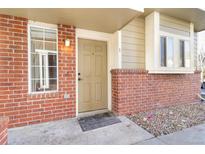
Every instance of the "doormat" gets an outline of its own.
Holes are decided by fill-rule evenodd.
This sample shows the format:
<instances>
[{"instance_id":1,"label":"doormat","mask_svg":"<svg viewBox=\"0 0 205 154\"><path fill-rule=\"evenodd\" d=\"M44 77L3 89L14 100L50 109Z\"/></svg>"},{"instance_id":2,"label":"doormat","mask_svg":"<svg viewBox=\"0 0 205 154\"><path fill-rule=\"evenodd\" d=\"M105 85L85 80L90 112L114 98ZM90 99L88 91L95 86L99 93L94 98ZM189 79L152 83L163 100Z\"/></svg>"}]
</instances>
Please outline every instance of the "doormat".
<instances>
[{"instance_id":1,"label":"doormat","mask_svg":"<svg viewBox=\"0 0 205 154\"><path fill-rule=\"evenodd\" d=\"M85 131L87 131L103 127L114 124L122 122L119 119L111 113L101 113L103 114L99 114L92 116L79 118L78 121L80 125L82 130Z\"/></svg>"}]
</instances>

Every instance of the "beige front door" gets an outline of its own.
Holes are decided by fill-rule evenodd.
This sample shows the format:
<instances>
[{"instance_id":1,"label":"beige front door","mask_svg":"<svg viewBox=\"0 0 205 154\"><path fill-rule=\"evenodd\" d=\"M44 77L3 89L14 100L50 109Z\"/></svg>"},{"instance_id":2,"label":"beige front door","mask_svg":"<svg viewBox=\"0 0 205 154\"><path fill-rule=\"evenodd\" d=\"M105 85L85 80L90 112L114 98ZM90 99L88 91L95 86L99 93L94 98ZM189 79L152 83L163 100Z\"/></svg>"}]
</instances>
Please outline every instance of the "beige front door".
<instances>
[{"instance_id":1,"label":"beige front door","mask_svg":"<svg viewBox=\"0 0 205 154\"><path fill-rule=\"evenodd\" d=\"M78 108L79 112L93 111L95 110L106 109L107 107L107 55L107 46L106 42L100 41L91 40L83 39L79 39L78 42L78 93Z\"/></svg>"}]
</instances>

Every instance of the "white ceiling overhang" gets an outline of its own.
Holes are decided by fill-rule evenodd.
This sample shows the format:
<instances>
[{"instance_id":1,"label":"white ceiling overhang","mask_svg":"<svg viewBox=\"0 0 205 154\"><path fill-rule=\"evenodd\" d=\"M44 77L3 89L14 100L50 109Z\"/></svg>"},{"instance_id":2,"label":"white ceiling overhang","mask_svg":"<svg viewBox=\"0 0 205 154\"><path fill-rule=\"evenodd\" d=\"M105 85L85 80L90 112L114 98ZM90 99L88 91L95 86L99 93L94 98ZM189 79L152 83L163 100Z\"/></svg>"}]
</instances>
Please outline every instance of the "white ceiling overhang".
<instances>
[{"instance_id":1,"label":"white ceiling overhang","mask_svg":"<svg viewBox=\"0 0 205 154\"><path fill-rule=\"evenodd\" d=\"M112 33L120 29L124 26L135 17L140 16L145 16L149 14L154 11L157 11L164 14L194 23L196 33L200 31L205 30L205 11L201 9L193 8L149 8L145 9L139 8L130 9L126 8L10 8L6 9L1 7L0 14L4 14L18 16L27 18L34 21L44 22L49 23L56 24L60 24L73 25L79 28L110 33Z\"/></svg>"},{"instance_id":2,"label":"white ceiling overhang","mask_svg":"<svg viewBox=\"0 0 205 154\"><path fill-rule=\"evenodd\" d=\"M0 14L4 14L11 15L28 18L30 20L55 24L57 24L74 25L75 27L80 28L97 31L112 33L120 29L135 17L142 14L143 13L143 9L139 9L115 8L9 8L7 9L0 9Z\"/></svg>"}]
</instances>

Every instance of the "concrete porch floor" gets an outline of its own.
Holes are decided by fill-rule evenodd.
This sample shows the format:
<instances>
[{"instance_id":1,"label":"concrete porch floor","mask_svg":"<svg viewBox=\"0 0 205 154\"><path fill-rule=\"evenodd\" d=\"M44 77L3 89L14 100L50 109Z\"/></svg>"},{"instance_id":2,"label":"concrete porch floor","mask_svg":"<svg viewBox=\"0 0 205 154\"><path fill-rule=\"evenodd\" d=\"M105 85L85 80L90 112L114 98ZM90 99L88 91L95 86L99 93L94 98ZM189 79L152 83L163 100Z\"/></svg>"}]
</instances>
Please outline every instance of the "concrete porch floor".
<instances>
[{"instance_id":1,"label":"concrete porch floor","mask_svg":"<svg viewBox=\"0 0 205 154\"><path fill-rule=\"evenodd\" d=\"M134 144L153 138L154 136L150 134L146 131L127 118L123 116L119 117L122 123L119 123L96 129L84 132L82 131L80 126L76 118L52 122L33 125L24 127L16 128L9 129L8 134L8 144L19 144L17 145L28 144L40 145L51 144L101 144Z\"/></svg>"}]
</instances>

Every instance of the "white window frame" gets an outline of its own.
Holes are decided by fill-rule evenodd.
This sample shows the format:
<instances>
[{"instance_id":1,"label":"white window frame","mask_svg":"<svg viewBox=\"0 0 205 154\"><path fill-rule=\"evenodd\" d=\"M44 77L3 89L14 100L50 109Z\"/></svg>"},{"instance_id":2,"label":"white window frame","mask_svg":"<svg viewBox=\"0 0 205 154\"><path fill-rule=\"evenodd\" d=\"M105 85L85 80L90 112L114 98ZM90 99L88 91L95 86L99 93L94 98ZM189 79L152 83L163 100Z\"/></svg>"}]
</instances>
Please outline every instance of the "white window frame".
<instances>
[{"instance_id":1,"label":"white window frame","mask_svg":"<svg viewBox=\"0 0 205 154\"><path fill-rule=\"evenodd\" d=\"M28 37L28 93L31 94L35 94L50 93L54 93L59 91L59 76L58 71L59 73L58 66L59 66L58 63L58 29L57 25L50 24L39 22L30 21L29 20L27 29ZM38 49L35 51L40 53L40 55L44 55L48 56L48 53L55 53L56 55L56 64L57 78L56 76L57 82L57 86L56 90L42 91L38 91L32 92L31 72L31 38L30 33L31 27L46 29L55 30L56 32L56 51L48 50L42 50ZM46 75L46 86L50 85L49 84L48 72L48 62L46 62L47 66L45 67L47 68ZM41 75L42 75L42 67L40 67L40 74ZM41 66L42 61L40 61L40 65ZM40 83L42 86L42 81L40 80L41 83ZM40 58L41 56L39 56L39 59L40 60ZM41 78L43 77L39 77Z\"/></svg>"}]
</instances>

